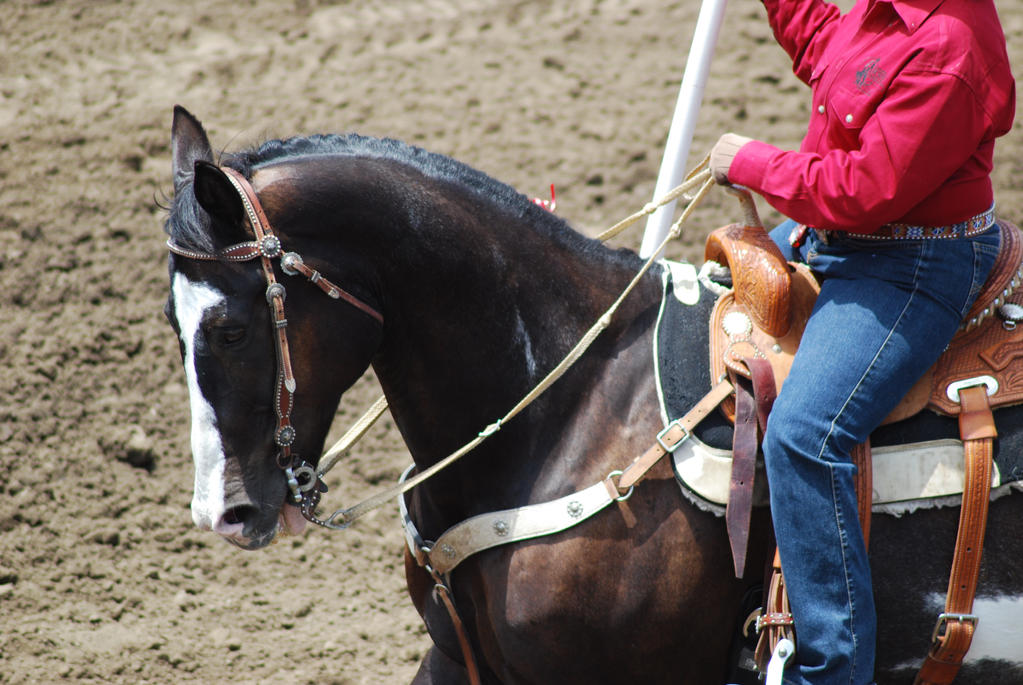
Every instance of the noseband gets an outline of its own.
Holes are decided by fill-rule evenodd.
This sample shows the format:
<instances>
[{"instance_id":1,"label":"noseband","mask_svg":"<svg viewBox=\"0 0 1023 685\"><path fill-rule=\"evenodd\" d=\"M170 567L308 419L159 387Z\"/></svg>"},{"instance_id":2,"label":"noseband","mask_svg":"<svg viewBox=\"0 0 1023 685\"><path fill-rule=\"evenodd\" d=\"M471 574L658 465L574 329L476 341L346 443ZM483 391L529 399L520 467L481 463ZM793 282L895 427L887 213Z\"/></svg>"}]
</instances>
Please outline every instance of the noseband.
<instances>
[{"instance_id":1,"label":"noseband","mask_svg":"<svg viewBox=\"0 0 1023 685\"><path fill-rule=\"evenodd\" d=\"M314 467L290 450L297 436L290 419L296 385L291 362L286 330L287 324L284 309L286 290L276 277L272 260L279 259L282 272L288 275L301 275L317 286L329 297L343 300L381 323L384 319L377 310L333 283L305 264L301 256L294 252L284 252L279 238L274 232L250 183L241 173L228 167L220 167L240 196L255 237L254 241L240 243L212 253L186 249L175 244L171 238L166 243L172 253L186 258L207 261L242 262L259 258L267 284L266 299L271 311L277 355L278 376L274 407L279 422L273 439L278 447L277 464L285 473L293 502L298 506L306 519L321 526L325 523L315 516L315 510L327 486L318 475Z\"/></svg>"}]
</instances>

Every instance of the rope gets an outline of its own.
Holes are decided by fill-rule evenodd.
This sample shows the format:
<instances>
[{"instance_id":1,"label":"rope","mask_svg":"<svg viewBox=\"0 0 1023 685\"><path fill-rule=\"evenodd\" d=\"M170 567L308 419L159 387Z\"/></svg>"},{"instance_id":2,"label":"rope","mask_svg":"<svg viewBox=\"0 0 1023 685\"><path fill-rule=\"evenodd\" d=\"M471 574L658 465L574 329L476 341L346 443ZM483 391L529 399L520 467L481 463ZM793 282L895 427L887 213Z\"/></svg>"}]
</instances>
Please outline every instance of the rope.
<instances>
[{"instance_id":1,"label":"rope","mask_svg":"<svg viewBox=\"0 0 1023 685\"><path fill-rule=\"evenodd\" d=\"M403 494L452 464L499 430L501 426L522 411L565 373L584 353L601 332L608 327L619 307L652 266L667 243L680 235L682 225L714 184L708 167L709 157L701 162L679 186L598 236L598 240L606 241L662 205L673 201L697 188L679 218L673 223L666 236L616 300L586 333L561 362L506 414L480 432L474 439L432 466L406 480L347 509L338 510L324 521L323 526L334 529L345 529L357 518ZM341 453L348 449L386 409L386 401L382 396L361 419L327 453L330 457L329 465L319 470L320 476L335 465ZM346 439L358 432L349 443Z\"/></svg>"},{"instance_id":2,"label":"rope","mask_svg":"<svg viewBox=\"0 0 1023 685\"><path fill-rule=\"evenodd\" d=\"M381 415L388 409L387 399L381 395L364 415L358 419L340 439L321 457L317 475L321 477L335 466L345 452L362 437Z\"/></svg>"},{"instance_id":3,"label":"rope","mask_svg":"<svg viewBox=\"0 0 1023 685\"><path fill-rule=\"evenodd\" d=\"M647 204L640 210L616 224L599 235L596 239L602 242L606 242L637 222L644 217L652 214L662 206L675 201L685 195L709 176L709 154L687 176L682 183L661 197ZM690 196L686 198L692 203L694 199Z\"/></svg>"}]
</instances>

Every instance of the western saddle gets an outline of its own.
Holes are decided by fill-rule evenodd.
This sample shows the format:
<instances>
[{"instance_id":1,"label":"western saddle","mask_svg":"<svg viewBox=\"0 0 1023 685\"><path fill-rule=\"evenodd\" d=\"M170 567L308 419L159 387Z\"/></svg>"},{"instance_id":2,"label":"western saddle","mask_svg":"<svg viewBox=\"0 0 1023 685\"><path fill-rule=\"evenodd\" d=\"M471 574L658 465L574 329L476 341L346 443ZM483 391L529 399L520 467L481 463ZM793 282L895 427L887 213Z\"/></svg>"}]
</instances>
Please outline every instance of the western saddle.
<instances>
[{"instance_id":1,"label":"western saddle","mask_svg":"<svg viewBox=\"0 0 1023 685\"><path fill-rule=\"evenodd\" d=\"M919 685L952 683L972 640L977 618L972 613L986 522L992 472L993 440L997 437L992 408L1023 402L1023 334L1016 324L1023 319L1023 291L1015 293L1023 278L1023 233L1009 222L998 222L1002 247L987 282L947 350L894 409L885 424L907 418L926 408L958 419L967 468L958 532L944 611L936 621L931 647L915 682ZM722 410L735 424L732 473L726 519L737 576L742 575L745 564L757 447L776 389L782 387L820 287L806 266L788 263L764 230L749 193L738 192L745 214L743 222L718 229L708 236L705 258L728 266L734 287L718 298L709 324L712 380L731 379L736 393L721 404ZM794 627L785 594L780 562L776 553L762 612L756 624L761 635L756 657L763 671L777 642L784 637L793 638ZM854 450L853 459L858 464L857 493L864 536L868 541L871 503L870 442Z\"/></svg>"}]
</instances>

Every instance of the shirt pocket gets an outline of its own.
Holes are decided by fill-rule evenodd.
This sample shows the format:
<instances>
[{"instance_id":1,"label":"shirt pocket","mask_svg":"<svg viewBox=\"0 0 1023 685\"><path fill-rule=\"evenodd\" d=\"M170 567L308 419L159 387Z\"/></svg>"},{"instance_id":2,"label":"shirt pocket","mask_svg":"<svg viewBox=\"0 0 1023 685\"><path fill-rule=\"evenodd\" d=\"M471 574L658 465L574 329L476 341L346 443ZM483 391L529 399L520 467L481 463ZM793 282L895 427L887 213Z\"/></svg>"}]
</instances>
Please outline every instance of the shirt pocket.
<instances>
[{"instance_id":1,"label":"shirt pocket","mask_svg":"<svg viewBox=\"0 0 1023 685\"><path fill-rule=\"evenodd\" d=\"M829 69L830 63L826 61L822 60L813 69L807 82L811 88L812 93L819 93L822 85L825 81L824 77L827 73Z\"/></svg>"},{"instance_id":2,"label":"shirt pocket","mask_svg":"<svg viewBox=\"0 0 1023 685\"><path fill-rule=\"evenodd\" d=\"M826 97L826 110L830 120L831 128L845 137L849 141L859 140L861 131L876 111L880 102L880 98L874 96L874 92L861 92L854 86L837 85L832 87Z\"/></svg>"}]
</instances>

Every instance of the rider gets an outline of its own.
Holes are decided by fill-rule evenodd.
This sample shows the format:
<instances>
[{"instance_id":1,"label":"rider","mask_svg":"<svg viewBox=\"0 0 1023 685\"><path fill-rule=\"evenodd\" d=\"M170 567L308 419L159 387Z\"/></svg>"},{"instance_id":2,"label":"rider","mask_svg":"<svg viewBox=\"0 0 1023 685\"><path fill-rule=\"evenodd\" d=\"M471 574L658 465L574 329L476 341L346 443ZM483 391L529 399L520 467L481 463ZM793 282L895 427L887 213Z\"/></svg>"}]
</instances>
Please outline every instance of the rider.
<instances>
[{"instance_id":1,"label":"rider","mask_svg":"<svg viewBox=\"0 0 1023 685\"><path fill-rule=\"evenodd\" d=\"M763 442L775 531L797 631L796 666L786 674L786 683L862 684L873 681L876 621L867 553L858 523L851 449L865 440L945 348L983 284L1000 243L993 221L992 163L994 140L1010 130L1015 109L1015 89L994 0L859 0L847 14L825 0L763 0L776 38L793 60L795 74L812 87L809 129L798 151L787 151L733 134L723 135L711 152L711 170L717 182L740 184L758 193L789 219L770 234L790 260L806 262L822 280L822 288L789 374L774 405Z\"/></svg>"}]
</instances>

